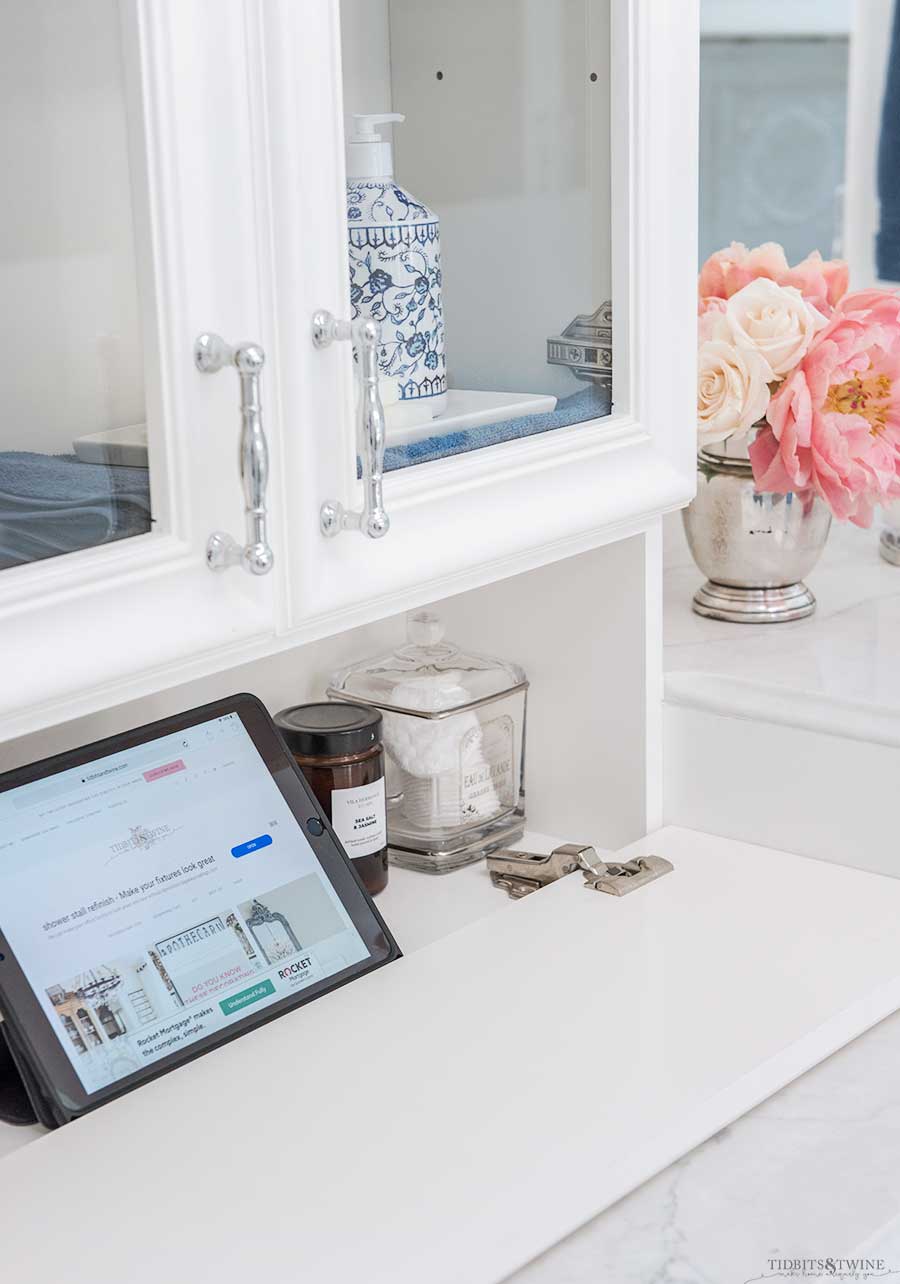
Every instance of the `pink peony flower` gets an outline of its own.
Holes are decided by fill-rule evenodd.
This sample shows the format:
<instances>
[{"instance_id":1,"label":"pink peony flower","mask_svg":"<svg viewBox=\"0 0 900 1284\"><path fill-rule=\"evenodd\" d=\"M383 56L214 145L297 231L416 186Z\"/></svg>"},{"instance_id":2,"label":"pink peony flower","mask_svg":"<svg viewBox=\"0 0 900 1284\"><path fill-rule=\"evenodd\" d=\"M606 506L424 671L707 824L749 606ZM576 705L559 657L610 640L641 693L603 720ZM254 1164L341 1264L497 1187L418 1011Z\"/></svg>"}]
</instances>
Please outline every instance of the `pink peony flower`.
<instances>
[{"instance_id":1,"label":"pink peony flower","mask_svg":"<svg viewBox=\"0 0 900 1284\"><path fill-rule=\"evenodd\" d=\"M847 292L849 279L849 271L847 263L841 260L824 261L819 251L814 251L804 260L789 270L779 284L795 286L806 300L819 310L829 314Z\"/></svg>"},{"instance_id":2,"label":"pink peony flower","mask_svg":"<svg viewBox=\"0 0 900 1284\"><path fill-rule=\"evenodd\" d=\"M709 257L701 270L698 289L701 299L711 296L727 299L745 285L758 277L767 277L778 282L789 269L782 247L776 243L766 243L749 251L743 243L732 242L730 246L716 252Z\"/></svg>"},{"instance_id":3,"label":"pink peony flower","mask_svg":"<svg viewBox=\"0 0 900 1284\"><path fill-rule=\"evenodd\" d=\"M766 243L751 250L741 243L733 242L730 246L711 255L701 269L698 286L700 300L713 297L727 299L759 276L769 278L778 284L797 288L808 303L828 316L848 289L848 266L841 260L824 261L817 250L793 268L789 267L782 247L776 243Z\"/></svg>"},{"instance_id":4,"label":"pink peony flower","mask_svg":"<svg viewBox=\"0 0 900 1284\"><path fill-rule=\"evenodd\" d=\"M807 353L772 398L767 414L768 425L749 449L755 483L760 491L786 493L810 488L824 499L837 519L869 527L876 505L900 496L900 297L888 291L869 290L844 297L827 326L816 335Z\"/></svg>"}]
</instances>

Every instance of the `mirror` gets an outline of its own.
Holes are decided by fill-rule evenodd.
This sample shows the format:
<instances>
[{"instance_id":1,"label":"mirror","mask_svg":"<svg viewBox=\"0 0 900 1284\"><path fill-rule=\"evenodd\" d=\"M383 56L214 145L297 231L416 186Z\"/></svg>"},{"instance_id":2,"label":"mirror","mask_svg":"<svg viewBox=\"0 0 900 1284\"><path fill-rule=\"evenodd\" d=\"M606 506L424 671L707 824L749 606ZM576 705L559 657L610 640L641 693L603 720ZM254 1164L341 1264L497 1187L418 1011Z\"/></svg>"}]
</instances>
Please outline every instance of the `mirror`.
<instances>
[{"instance_id":1,"label":"mirror","mask_svg":"<svg viewBox=\"0 0 900 1284\"><path fill-rule=\"evenodd\" d=\"M771 240L783 244L789 264L798 263L814 250L849 261L851 291L900 280L900 148L900 57L890 56L895 0L701 0L700 197L699 261L734 240L752 247Z\"/></svg>"}]
</instances>

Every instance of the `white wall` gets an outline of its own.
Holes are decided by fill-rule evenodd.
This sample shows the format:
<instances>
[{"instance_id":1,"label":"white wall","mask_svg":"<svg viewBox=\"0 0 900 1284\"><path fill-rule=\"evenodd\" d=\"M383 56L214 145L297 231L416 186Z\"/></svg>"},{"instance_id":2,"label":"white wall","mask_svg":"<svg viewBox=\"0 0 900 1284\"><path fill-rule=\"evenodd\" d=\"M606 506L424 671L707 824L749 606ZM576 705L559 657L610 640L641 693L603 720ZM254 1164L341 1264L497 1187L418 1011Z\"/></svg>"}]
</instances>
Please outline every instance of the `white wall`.
<instances>
[{"instance_id":1,"label":"white wall","mask_svg":"<svg viewBox=\"0 0 900 1284\"><path fill-rule=\"evenodd\" d=\"M340 0L344 102L345 120L354 113L385 113L393 111L391 80L389 16L389 0Z\"/></svg>"},{"instance_id":2,"label":"white wall","mask_svg":"<svg viewBox=\"0 0 900 1284\"><path fill-rule=\"evenodd\" d=\"M528 822L533 829L616 848L646 833L648 813L656 825L662 800L648 794L648 768L652 790L662 789L653 764L660 748L656 724L661 669L658 567L659 550L654 536L638 536L437 603L435 609L445 618L448 638L468 648L520 662L530 679L526 781ZM0 772L238 691L254 691L273 713L287 705L322 698L330 673L343 665L389 650L405 638L405 617L399 616L77 720L0 745Z\"/></svg>"},{"instance_id":3,"label":"white wall","mask_svg":"<svg viewBox=\"0 0 900 1284\"><path fill-rule=\"evenodd\" d=\"M4 401L0 432L0 449L68 453L75 435L144 420L143 370L136 279L122 57L117 0L30 0L3 6L3 35L0 47L0 167L4 179L0 215L0 344Z\"/></svg>"},{"instance_id":4,"label":"white wall","mask_svg":"<svg viewBox=\"0 0 900 1284\"><path fill-rule=\"evenodd\" d=\"M568 372L546 364L546 339L559 333L578 313L590 313L611 294L610 201L609 0L403 0L341 0L345 112L398 110L408 118L393 130L396 175L402 184L441 216L448 371L451 386L568 395L583 387Z\"/></svg>"},{"instance_id":5,"label":"white wall","mask_svg":"<svg viewBox=\"0 0 900 1284\"><path fill-rule=\"evenodd\" d=\"M408 118L395 132L398 177L441 216L447 358L451 386L568 395L584 387L569 372L546 364L546 338L556 335L579 313L590 313L611 294L610 201L609 0L455 0L390 0L393 105Z\"/></svg>"}]
</instances>

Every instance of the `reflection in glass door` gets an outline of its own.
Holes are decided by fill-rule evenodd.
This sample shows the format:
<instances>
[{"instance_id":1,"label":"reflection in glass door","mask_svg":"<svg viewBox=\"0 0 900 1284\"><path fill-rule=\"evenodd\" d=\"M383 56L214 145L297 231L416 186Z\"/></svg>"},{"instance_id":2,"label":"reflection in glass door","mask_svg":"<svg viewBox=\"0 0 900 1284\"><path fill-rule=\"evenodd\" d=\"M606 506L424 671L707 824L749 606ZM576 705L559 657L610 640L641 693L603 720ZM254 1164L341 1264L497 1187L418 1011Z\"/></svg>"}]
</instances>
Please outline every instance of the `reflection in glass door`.
<instances>
[{"instance_id":1,"label":"reflection in glass door","mask_svg":"<svg viewBox=\"0 0 900 1284\"><path fill-rule=\"evenodd\" d=\"M755 0L704 0L701 5L700 204L699 262L734 240L753 246L772 240L783 246L789 263L798 263L816 248L826 257L841 254L849 41L852 0L832 0L824 7L815 0L785 0L777 6L762 6Z\"/></svg>"},{"instance_id":2,"label":"reflection in glass door","mask_svg":"<svg viewBox=\"0 0 900 1284\"><path fill-rule=\"evenodd\" d=\"M6 5L0 63L0 161L6 184L0 212L0 270L3 279L2 368L4 411L0 429L0 570L148 532L151 520L140 310L138 294L121 31L117 0L29 0L28 4Z\"/></svg>"}]
</instances>

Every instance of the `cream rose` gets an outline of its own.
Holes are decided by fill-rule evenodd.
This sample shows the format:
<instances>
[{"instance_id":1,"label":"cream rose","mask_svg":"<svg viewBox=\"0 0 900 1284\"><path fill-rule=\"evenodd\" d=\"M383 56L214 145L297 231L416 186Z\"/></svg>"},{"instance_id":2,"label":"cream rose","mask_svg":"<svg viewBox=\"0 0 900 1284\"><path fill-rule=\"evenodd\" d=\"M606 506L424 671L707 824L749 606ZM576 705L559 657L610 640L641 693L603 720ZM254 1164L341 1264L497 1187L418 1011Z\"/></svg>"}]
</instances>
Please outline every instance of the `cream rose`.
<instances>
[{"instance_id":1,"label":"cream rose","mask_svg":"<svg viewBox=\"0 0 900 1284\"><path fill-rule=\"evenodd\" d=\"M716 297L711 297L700 302L698 309L698 345L712 340L721 339L731 340L731 331L725 315L726 300Z\"/></svg>"},{"instance_id":2,"label":"cream rose","mask_svg":"<svg viewBox=\"0 0 900 1284\"><path fill-rule=\"evenodd\" d=\"M791 371L805 355L815 334L828 322L816 308L805 301L799 290L791 286L781 286L769 279L761 277L744 286L726 302L725 317L735 343L743 349L756 352L768 363L773 377L782 377Z\"/></svg>"},{"instance_id":3,"label":"cream rose","mask_svg":"<svg viewBox=\"0 0 900 1284\"><path fill-rule=\"evenodd\" d=\"M723 440L733 433L747 430L766 413L770 398L768 382L773 376L767 363L755 350L736 347L731 341L711 340L700 345L698 357L698 439L701 447Z\"/></svg>"}]
</instances>

